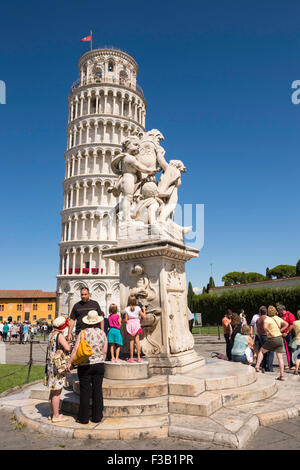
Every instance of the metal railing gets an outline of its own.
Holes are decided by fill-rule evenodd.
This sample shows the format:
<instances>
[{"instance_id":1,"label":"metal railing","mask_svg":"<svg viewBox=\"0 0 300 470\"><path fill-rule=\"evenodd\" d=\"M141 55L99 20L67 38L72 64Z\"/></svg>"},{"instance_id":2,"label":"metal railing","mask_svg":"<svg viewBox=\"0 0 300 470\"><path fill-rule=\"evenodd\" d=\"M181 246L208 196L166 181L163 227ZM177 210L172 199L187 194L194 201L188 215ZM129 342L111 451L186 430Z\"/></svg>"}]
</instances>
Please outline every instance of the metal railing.
<instances>
[{"instance_id":1,"label":"metal railing","mask_svg":"<svg viewBox=\"0 0 300 470\"><path fill-rule=\"evenodd\" d=\"M41 341L36 339L31 338L24 343L20 342L20 340L15 339L11 341L4 341L3 343L7 345L20 344L26 344L30 346L29 353L27 348L23 349L19 354L19 358L16 363L15 360L12 362L6 360L5 364L22 364L18 369L13 372L4 375L0 375L0 380L16 374L21 370L24 370L24 366L28 367L26 383L29 384L31 369L33 364L38 364L42 365L46 364L46 360L48 341L48 335L44 334L44 342L41 336ZM39 345L34 347L39 347L38 354L38 359L33 357L33 345Z\"/></svg>"},{"instance_id":2,"label":"metal railing","mask_svg":"<svg viewBox=\"0 0 300 470\"><path fill-rule=\"evenodd\" d=\"M193 334L197 334L205 336L218 336L218 339L221 339L221 329L220 325L217 324L213 325L196 325L195 323L192 330Z\"/></svg>"}]
</instances>

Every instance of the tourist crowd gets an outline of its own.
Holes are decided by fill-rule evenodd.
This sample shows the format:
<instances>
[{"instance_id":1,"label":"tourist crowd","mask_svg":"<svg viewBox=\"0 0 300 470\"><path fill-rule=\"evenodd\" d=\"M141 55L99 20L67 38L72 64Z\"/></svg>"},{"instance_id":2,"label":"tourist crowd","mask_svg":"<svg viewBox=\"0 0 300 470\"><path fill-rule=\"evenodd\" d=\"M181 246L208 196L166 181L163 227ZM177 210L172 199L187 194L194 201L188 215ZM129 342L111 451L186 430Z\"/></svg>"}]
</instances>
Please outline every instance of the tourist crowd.
<instances>
[{"instance_id":1,"label":"tourist crowd","mask_svg":"<svg viewBox=\"0 0 300 470\"><path fill-rule=\"evenodd\" d=\"M244 309L238 314L228 309L222 320L223 329L226 346L226 356L229 361L238 362L250 365L254 365L257 373L273 372L273 368L274 354L276 354L279 366L280 374L276 379L284 381L284 363L283 354L286 354L287 362L287 369L293 370L295 374L298 374L300 362L300 310L297 311L296 317L283 305L271 306L261 306L248 325Z\"/></svg>"},{"instance_id":2,"label":"tourist crowd","mask_svg":"<svg viewBox=\"0 0 300 470\"><path fill-rule=\"evenodd\" d=\"M48 334L51 330L51 326L46 323L38 324L40 323L33 324L28 321L19 322L5 321L0 321L0 341L9 342L18 342L19 344L23 344L28 342L33 339L39 334Z\"/></svg>"},{"instance_id":3,"label":"tourist crowd","mask_svg":"<svg viewBox=\"0 0 300 470\"><path fill-rule=\"evenodd\" d=\"M128 305L120 316L117 305L110 304L108 318L104 318L104 314L97 302L91 299L88 288L81 288L81 300L74 305L69 318L62 315L57 317L53 322L53 329L49 335L48 344L48 354L44 384L49 387L49 420L56 422L64 421L69 418L60 413L59 409L61 392L65 384L67 374L76 366L79 380L80 400L77 422L87 424L90 418L89 397L92 397L91 416L91 421L95 423L101 422L103 415L103 405L102 384L104 373L104 362L109 359L113 362L120 362L120 352L123 345L123 339L121 329L123 323L129 342L129 355L127 362L134 363L134 352L136 348L138 363L142 362L141 355L141 349L139 337L142 332L141 325L141 319L146 317L145 307L139 307L136 296L129 296Z\"/></svg>"}]
</instances>

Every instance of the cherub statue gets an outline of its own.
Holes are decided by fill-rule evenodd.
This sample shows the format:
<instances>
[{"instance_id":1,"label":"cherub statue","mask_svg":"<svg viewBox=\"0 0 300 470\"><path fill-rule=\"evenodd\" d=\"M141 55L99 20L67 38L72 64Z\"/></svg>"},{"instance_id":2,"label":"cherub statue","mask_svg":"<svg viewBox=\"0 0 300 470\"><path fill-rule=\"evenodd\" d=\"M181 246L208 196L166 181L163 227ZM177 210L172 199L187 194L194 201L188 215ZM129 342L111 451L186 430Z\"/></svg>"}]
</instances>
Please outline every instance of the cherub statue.
<instances>
[{"instance_id":1,"label":"cherub statue","mask_svg":"<svg viewBox=\"0 0 300 470\"><path fill-rule=\"evenodd\" d=\"M150 167L150 169L137 159L137 155L139 154L140 146L140 139L135 136L131 136L124 141L122 151L112 163L112 168L114 172L120 175L118 180L114 186L108 189L116 198L121 194L122 198L120 202L120 210L122 213L124 221L130 221L131 217L130 213L133 200L133 196L137 188L140 173L151 175L156 173ZM119 167L121 164L121 170Z\"/></svg>"},{"instance_id":2,"label":"cherub statue","mask_svg":"<svg viewBox=\"0 0 300 470\"><path fill-rule=\"evenodd\" d=\"M164 203L158 196L158 188L155 182L147 182L142 186L141 193L141 197L134 210L132 217L133 219L144 222L145 224L149 224L153 225L157 223L158 208Z\"/></svg>"},{"instance_id":3,"label":"cherub statue","mask_svg":"<svg viewBox=\"0 0 300 470\"><path fill-rule=\"evenodd\" d=\"M161 175L160 179L158 183L158 197L163 200L164 204L161 205L159 217L159 221L165 221L173 216L178 200L178 189L181 184L181 173L186 172L186 168L183 163L179 160L171 160L167 165Z\"/></svg>"}]
</instances>

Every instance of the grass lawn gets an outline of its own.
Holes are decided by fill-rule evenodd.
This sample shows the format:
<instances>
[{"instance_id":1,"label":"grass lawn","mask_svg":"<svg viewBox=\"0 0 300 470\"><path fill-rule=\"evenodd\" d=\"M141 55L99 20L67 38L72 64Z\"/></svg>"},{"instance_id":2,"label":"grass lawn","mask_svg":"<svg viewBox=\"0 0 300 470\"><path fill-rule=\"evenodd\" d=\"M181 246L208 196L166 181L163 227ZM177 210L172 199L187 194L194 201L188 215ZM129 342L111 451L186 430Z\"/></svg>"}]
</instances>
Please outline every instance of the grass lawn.
<instances>
[{"instance_id":1,"label":"grass lawn","mask_svg":"<svg viewBox=\"0 0 300 470\"><path fill-rule=\"evenodd\" d=\"M0 393L8 389L12 388L16 386L24 386L27 382L28 366L17 364L0 364ZM30 373L29 382L45 378L44 377L45 369L45 365L32 365Z\"/></svg>"},{"instance_id":2,"label":"grass lawn","mask_svg":"<svg viewBox=\"0 0 300 470\"><path fill-rule=\"evenodd\" d=\"M218 335L218 327L216 326L208 326L206 327L194 326L192 331L196 334L211 335ZM220 330L220 334L222 334L221 328L219 326Z\"/></svg>"}]
</instances>

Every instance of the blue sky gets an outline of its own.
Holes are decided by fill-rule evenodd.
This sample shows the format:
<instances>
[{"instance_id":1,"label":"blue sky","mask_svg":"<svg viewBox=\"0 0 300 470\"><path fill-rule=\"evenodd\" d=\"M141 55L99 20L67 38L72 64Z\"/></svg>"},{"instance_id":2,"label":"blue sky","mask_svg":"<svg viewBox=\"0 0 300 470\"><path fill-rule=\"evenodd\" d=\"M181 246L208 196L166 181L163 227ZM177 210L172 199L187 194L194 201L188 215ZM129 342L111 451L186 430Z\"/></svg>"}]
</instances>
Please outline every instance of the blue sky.
<instances>
[{"instance_id":1,"label":"blue sky","mask_svg":"<svg viewBox=\"0 0 300 470\"><path fill-rule=\"evenodd\" d=\"M58 247L61 232L62 186L64 175L64 154L66 147L67 97L72 83L78 76L77 66L79 58L89 47L89 43L81 43L79 39L94 31L94 48L112 44L129 52L139 64L138 83L142 86L147 101L146 128L158 128L165 135L166 160L178 158L186 164L188 171L182 178L179 201L183 204L205 204L204 245L198 257L187 264L187 278L196 287L206 286L212 268L216 285L222 285L221 276L230 271L241 270L265 273L265 269L280 264L295 264L300 257L299 170L300 105L291 104L292 82L300 78L300 4L295 1L201 1L127 2L55 1L50 3L14 1L1 6L0 23L0 79L6 82L8 102L0 107L1 200L2 204L0 289L34 289L55 290L59 262Z\"/></svg>"}]
</instances>

